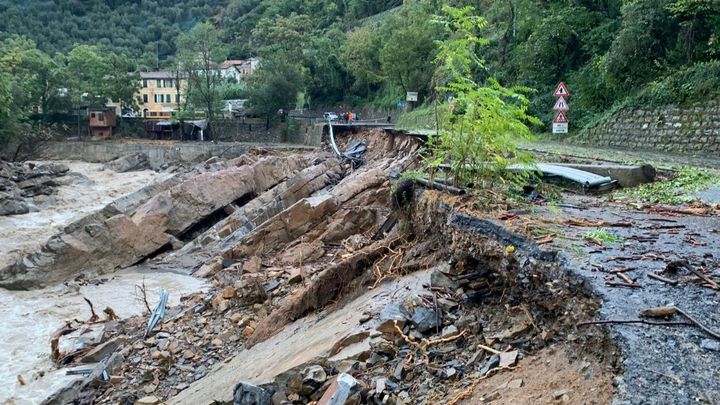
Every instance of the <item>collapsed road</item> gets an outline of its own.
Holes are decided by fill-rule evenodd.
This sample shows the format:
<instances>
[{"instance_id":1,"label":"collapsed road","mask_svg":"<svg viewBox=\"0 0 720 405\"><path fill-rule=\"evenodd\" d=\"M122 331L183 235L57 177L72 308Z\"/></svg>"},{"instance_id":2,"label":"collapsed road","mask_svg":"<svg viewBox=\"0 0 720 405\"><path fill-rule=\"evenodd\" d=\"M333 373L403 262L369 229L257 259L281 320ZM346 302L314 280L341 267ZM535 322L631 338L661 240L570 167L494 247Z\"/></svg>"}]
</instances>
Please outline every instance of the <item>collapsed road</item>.
<instances>
[{"instance_id":1,"label":"collapsed road","mask_svg":"<svg viewBox=\"0 0 720 405\"><path fill-rule=\"evenodd\" d=\"M349 128L336 138L337 148L353 158L339 158L330 148L300 153L256 151L228 161L215 160L143 190L142 197L122 199L66 227L39 250L0 270L0 285L16 289L37 288L77 278L96 279L98 275L136 271L171 271L206 280L209 290L188 294L166 310L162 321L146 336L149 313L116 320L108 312L91 321L105 326L95 346L53 350L53 360L79 377L47 398L45 403L239 403L482 403L717 403L718 340L697 325L718 330L717 263L712 255L719 243L707 236L719 227L715 210L677 210L670 219L659 211L639 211L591 197L568 195L561 211L530 203L519 207L503 200L431 190L415 181L392 180L418 166L421 139L378 129ZM595 321L639 319L639 312L662 305L682 309L694 317L695 324L675 314L670 326L639 324L601 325ZM680 255L698 273L658 274L679 279L676 285L646 281L640 274L663 270ZM582 240L585 228L617 228L624 243L602 246ZM77 319L54 335L59 342L88 324ZM615 262L638 268L629 281L618 274ZM679 237L693 240L671 252Z\"/></svg>"}]
</instances>

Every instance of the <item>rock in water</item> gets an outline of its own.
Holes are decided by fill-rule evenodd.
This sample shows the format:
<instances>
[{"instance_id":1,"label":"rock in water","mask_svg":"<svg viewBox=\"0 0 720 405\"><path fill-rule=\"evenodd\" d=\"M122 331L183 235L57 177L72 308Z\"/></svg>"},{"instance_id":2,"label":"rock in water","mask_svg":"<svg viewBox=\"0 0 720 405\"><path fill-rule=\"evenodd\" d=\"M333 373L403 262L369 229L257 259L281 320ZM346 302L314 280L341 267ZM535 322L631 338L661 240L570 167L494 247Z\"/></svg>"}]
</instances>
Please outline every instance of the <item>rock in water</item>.
<instances>
[{"instance_id":1,"label":"rock in water","mask_svg":"<svg viewBox=\"0 0 720 405\"><path fill-rule=\"evenodd\" d=\"M262 388L247 382L239 382L234 391L233 402L234 405L271 405L272 403L271 399L272 393Z\"/></svg>"},{"instance_id":2,"label":"rock in water","mask_svg":"<svg viewBox=\"0 0 720 405\"><path fill-rule=\"evenodd\" d=\"M131 154L120 157L105 164L104 168L120 173L150 169L150 164L148 156L143 151Z\"/></svg>"},{"instance_id":3,"label":"rock in water","mask_svg":"<svg viewBox=\"0 0 720 405\"><path fill-rule=\"evenodd\" d=\"M29 212L28 204L23 200L12 196L3 196L4 193L0 193L0 216L25 214Z\"/></svg>"}]
</instances>

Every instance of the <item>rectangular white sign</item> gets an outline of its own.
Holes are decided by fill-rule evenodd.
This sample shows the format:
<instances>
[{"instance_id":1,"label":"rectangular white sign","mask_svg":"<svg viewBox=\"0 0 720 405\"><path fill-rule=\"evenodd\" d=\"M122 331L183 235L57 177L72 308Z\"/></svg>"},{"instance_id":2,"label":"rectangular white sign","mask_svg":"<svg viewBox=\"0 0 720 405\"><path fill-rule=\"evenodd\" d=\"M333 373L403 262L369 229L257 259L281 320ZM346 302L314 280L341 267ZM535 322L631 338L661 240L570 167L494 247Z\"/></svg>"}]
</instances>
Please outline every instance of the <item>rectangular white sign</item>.
<instances>
[{"instance_id":1,"label":"rectangular white sign","mask_svg":"<svg viewBox=\"0 0 720 405\"><path fill-rule=\"evenodd\" d=\"M553 123L553 127L552 132L554 134L564 134L568 133L568 123Z\"/></svg>"},{"instance_id":2,"label":"rectangular white sign","mask_svg":"<svg viewBox=\"0 0 720 405\"><path fill-rule=\"evenodd\" d=\"M418 100L418 92L407 92L406 96L406 100L408 101L415 102Z\"/></svg>"}]
</instances>

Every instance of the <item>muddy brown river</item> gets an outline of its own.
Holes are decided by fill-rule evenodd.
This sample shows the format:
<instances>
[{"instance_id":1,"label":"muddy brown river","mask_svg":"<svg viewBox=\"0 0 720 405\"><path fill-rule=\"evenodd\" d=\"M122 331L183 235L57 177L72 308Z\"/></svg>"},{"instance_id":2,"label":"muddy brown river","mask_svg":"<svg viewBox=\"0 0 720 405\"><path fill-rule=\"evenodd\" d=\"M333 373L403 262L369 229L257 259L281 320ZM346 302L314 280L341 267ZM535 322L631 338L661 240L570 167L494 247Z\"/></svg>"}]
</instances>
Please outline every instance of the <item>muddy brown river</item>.
<instances>
[{"instance_id":1,"label":"muddy brown river","mask_svg":"<svg viewBox=\"0 0 720 405\"><path fill-rule=\"evenodd\" d=\"M74 319L87 320L91 312L82 297L90 299L99 311L109 305L122 318L142 313L146 308L137 296L135 287L144 283L149 293L150 305L154 305L158 299L157 291L162 287L170 292L169 305L176 305L182 295L205 289L204 282L190 276L172 273L132 270L105 276L105 281L96 285L61 285L34 291L8 291L0 288L0 317L4 326L0 329L0 388L0 404L35 404L77 377L66 375L66 370L55 368L50 359L50 335L67 320ZM0 217L0 266L4 266L39 248L48 238L70 223L100 209L112 201L152 183L164 180L171 175L149 171L123 173L101 170L102 165L79 162L63 161L75 174L67 175L53 195L37 201L37 211L23 215Z\"/></svg>"}]
</instances>

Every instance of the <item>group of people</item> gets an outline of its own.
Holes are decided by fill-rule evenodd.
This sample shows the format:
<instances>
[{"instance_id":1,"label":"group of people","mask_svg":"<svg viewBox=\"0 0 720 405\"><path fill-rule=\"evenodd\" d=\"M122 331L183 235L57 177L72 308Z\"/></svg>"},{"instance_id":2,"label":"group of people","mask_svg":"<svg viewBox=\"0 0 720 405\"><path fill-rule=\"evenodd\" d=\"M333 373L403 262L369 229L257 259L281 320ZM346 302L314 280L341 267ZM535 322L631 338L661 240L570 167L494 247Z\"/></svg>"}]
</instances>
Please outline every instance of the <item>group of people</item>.
<instances>
[{"instance_id":1,"label":"group of people","mask_svg":"<svg viewBox=\"0 0 720 405\"><path fill-rule=\"evenodd\" d=\"M359 120L359 116L357 113L349 112L344 112L340 114L340 119L345 123L352 124L353 121L355 121Z\"/></svg>"}]
</instances>

